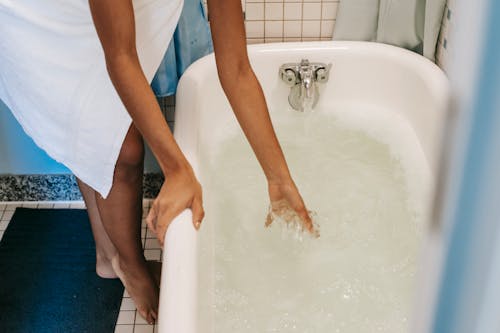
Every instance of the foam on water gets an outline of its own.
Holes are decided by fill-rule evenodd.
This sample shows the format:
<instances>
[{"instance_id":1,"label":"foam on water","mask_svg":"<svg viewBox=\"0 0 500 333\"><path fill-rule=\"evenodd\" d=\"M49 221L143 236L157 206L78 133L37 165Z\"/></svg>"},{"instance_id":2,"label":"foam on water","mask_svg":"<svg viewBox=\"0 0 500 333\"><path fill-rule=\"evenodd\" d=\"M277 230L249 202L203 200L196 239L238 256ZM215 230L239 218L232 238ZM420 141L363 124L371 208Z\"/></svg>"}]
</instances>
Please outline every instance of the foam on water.
<instances>
[{"instance_id":1,"label":"foam on water","mask_svg":"<svg viewBox=\"0 0 500 333\"><path fill-rule=\"evenodd\" d=\"M319 239L307 238L300 242L293 238L283 238L279 226L264 228L268 205L267 184L248 144L241 135L232 136L221 146L213 163L209 163L203 177L207 195L205 201L207 216L200 237L200 324L203 332L307 332L324 333L407 332L412 300L417 255L425 213L424 209L432 181L426 159L410 127L398 115L372 111L368 117L364 109L331 115L318 112L307 114L293 113L279 124L276 128L292 173L309 209L317 212L316 222L320 225L321 235Z\"/></svg>"}]
</instances>

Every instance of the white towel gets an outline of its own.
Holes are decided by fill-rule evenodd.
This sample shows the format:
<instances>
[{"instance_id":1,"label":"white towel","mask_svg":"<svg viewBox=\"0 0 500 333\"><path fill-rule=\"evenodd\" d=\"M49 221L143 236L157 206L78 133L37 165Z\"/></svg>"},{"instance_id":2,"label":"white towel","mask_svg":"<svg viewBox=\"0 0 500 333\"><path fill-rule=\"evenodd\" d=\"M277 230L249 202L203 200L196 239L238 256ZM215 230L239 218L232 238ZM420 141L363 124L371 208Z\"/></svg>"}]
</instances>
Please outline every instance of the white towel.
<instances>
[{"instance_id":1,"label":"white towel","mask_svg":"<svg viewBox=\"0 0 500 333\"><path fill-rule=\"evenodd\" d=\"M103 52L91 16L88 0L0 0L0 99L7 105L28 135L53 158L67 166L74 174L105 197L109 194L112 184L115 165L124 139L131 123L131 119L112 84L107 71ZM133 0L136 24L136 42L141 65L148 80L151 81L166 51L182 9L183 0Z\"/></svg>"}]
</instances>

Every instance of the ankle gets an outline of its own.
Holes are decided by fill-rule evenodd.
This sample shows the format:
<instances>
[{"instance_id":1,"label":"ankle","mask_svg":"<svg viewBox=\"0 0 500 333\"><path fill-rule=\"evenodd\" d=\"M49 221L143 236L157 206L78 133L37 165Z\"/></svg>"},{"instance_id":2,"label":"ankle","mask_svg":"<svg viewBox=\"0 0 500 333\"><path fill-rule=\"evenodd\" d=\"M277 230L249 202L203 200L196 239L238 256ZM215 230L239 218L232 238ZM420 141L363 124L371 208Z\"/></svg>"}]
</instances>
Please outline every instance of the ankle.
<instances>
[{"instance_id":1,"label":"ankle","mask_svg":"<svg viewBox=\"0 0 500 333\"><path fill-rule=\"evenodd\" d=\"M147 268L146 260L145 260L144 256L138 256L128 257L122 256L117 253L111 260L112 265L121 271L128 272L135 272L140 271Z\"/></svg>"},{"instance_id":2,"label":"ankle","mask_svg":"<svg viewBox=\"0 0 500 333\"><path fill-rule=\"evenodd\" d=\"M103 257L98 253L96 256L96 274L102 278L111 279L117 278L118 276L112 264L111 260L108 259Z\"/></svg>"},{"instance_id":3,"label":"ankle","mask_svg":"<svg viewBox=\"0 0 500 333\"><path fill-rule=\"evenodd\" d=\"M113 258L114 257L118 254L114 253L110 253L103 250L97 249L96 250L96 255L97 261L107 262L111 262Z\"/></svg>"}]
</instances>

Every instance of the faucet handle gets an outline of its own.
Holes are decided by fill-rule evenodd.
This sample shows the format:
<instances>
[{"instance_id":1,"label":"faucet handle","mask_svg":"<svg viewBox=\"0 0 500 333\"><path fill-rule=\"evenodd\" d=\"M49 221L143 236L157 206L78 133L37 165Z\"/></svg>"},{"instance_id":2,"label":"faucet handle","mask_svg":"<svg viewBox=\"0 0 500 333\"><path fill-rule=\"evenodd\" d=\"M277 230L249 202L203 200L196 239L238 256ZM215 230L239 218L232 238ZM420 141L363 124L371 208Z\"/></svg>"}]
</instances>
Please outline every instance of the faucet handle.
<instances>
[{"instance_id":1,"label":"faucet handle","mask_svg":"<svg viewBox=\"0 0 500 333\"><path fill-rule=\"evenodd\" d=\"M284 81L287 85L291 86L294 86L297 82L297 72L291 68L289 67L282 66L280 69L280 76L283 82Z\"/></svg>"},{"instance_id":2,"label":"faucet handle","mask_svg":"<svg viewBox=\"0 0 500 333\"><path fill-rule=\"evenodd\" d=\"M331 67L332 67L332 64L331 63L326 66L327 67L322 66L316 69L315 73L316 75L316 81L320 83L325 83L328 81Z\"/></svg>"}]
</instances>

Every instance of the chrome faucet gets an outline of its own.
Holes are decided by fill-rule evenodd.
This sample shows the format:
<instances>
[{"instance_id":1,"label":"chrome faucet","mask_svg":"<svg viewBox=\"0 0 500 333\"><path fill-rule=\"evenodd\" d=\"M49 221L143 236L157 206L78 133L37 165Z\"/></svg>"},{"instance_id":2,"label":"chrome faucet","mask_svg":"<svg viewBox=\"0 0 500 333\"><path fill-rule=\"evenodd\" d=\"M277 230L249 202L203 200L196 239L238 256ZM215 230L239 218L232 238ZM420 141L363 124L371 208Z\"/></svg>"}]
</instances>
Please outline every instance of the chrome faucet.
<instances>
[{"instance_id":1,"label":"chrome faucet","mask_svg":"<svg viewBox=\"0 0 500 333\"><path fill-rule=\"evenodd\" d=\"M331 64L315 63L311 63L306 59L302 59L300 63L287 63L280 66L279 73L281 79L291 87L288 100L293 109L303 112L312 110L316 105L319 99L319 92L317 87L317 83L324 83L328 81L331 67Z\"/></svg>"}]
</instances>

